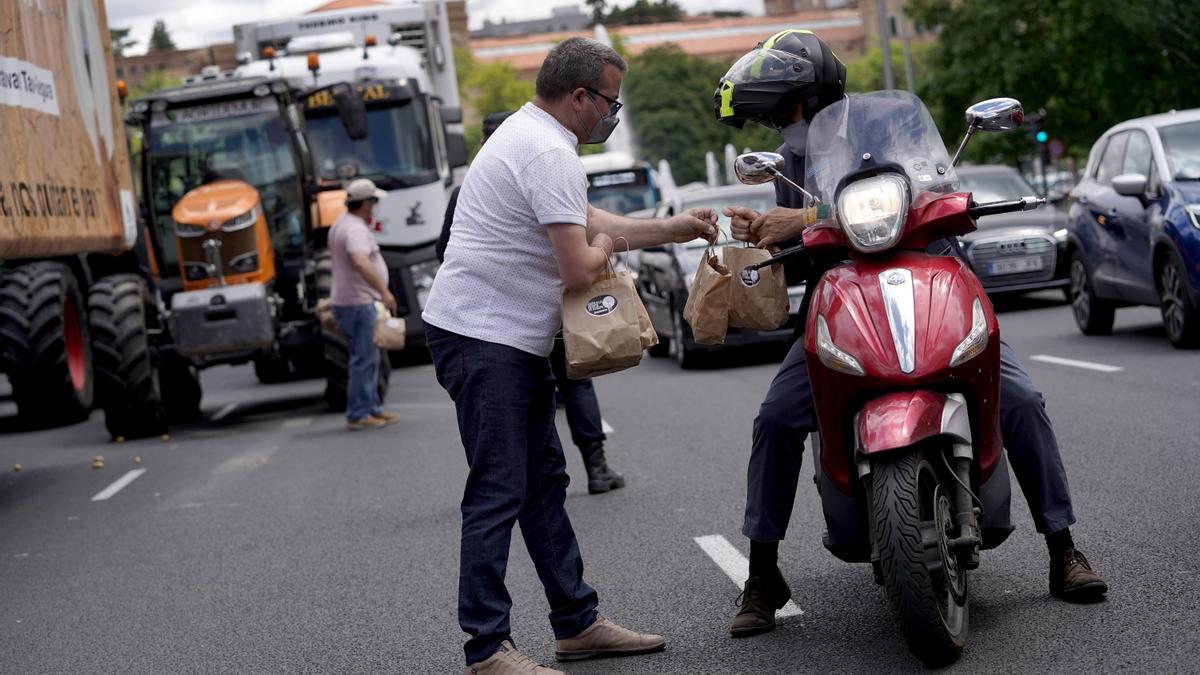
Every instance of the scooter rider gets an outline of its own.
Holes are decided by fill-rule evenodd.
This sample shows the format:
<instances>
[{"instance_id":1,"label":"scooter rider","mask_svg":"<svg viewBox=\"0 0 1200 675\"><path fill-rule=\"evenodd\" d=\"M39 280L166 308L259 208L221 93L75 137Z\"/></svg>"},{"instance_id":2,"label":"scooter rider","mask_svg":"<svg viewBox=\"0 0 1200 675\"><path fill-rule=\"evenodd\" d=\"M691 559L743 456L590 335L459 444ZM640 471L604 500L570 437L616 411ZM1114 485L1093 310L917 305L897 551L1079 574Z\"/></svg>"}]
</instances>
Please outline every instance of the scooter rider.
<instances>
[{"instance_id":1,"label":"scooter rider","mask_svg":"<svg viewBox=\"0 0 1200 675\"><path fill-rule=\"evenodd\" d=\"M749 573L731 629L732 637L745 637L774 629L776 611L790 599L791 592L777 565L778 542L784 538L794 503L806 436L817 428L802 340L795 340L771 385L754 422L743 533L751 540ZM787 159L786 176L803 184L808 124L818 111L844 97L846 69L823 40L806 30L787 30L777 33L739 60L720 82L714 98L717 120L740 129L749 120L780 131L784 144L778 151ZM1069 527L1075 521L1067 481L1055 435L1044 407L1044 400L1008 345L1001 340L1001 432L1013 469L1029 504L1037 531L1045 535L1051 558L1049 583L1051 595L1073 602L1093 600L1105 593L1108 587L1072 543ZM781 182L776 184L778 208L763 214L744 207L725 208L734 238L764 246L785 243L800 236L805 224L797 209L804 207L803 196ZM804 260L808 288L812 289L832 261ZM962 255L957 241L950 239L933 243L930 253ZM797 338L802 330L810 301L806 296L797 327Z\"/></svg>"}]
</instances>

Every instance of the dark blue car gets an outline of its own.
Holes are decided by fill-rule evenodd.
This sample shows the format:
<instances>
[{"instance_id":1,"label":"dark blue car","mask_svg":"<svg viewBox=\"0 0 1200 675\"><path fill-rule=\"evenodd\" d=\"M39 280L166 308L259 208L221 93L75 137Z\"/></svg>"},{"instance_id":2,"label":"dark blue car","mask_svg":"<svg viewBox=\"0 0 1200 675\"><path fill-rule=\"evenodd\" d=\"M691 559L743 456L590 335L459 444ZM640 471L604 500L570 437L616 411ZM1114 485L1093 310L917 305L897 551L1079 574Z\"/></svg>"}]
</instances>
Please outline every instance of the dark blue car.
<instances>
[{"instance_id":1,"label":"dark blue car","mask_svg":"<svg viewBox=\"0 0 1200 675\"><path fill-rule=\"evenodd\" d=\"M1091 335L1111 333L1116 308L1137 305L1160 306L1168 339L1178 348L1200 347L1200 109L1151 116L1127 121L1108 130L1092 147L1085 175L1072 193L1067 243L1070 262L1070 291L1076 322L1083 333Z\"/></svg>"}]
</instances>

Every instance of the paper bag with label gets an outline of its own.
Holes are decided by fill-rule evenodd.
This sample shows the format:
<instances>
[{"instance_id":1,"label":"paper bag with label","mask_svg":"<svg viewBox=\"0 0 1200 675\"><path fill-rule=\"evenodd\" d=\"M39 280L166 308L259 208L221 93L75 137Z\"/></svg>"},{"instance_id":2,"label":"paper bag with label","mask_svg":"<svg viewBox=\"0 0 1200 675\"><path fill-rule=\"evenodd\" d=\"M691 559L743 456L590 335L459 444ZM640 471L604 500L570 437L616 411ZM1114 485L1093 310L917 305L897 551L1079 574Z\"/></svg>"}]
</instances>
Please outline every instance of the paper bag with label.
<instances>
[{"instance_id":1,"label":"paper bag with label","mask_svg":"<svg viewBox=\"0 0 1200 675\"><path fill-rule=\"evenodd\" d=\"M325 331L340 335L340 331L334 318L332 301L329 297L319 300L315 310L321 326Z\"/></svg>"},{"instance_id":2,"label":"paper bag with label","mask_svg":"<svg viewBox=\"0 0 1200 675\"><path fill-rule=\"evenodd\" d=\"M756 270L747 270L746 267L770 258L773 252L765 249L735 246L727 246L724 250L724 258L732 277L730 297L729 325L754 330L775 330L787 323L789 306L787 286L782 266L769 266Z\"/></svg>"},{"instance_id":3,"label":"paper bag with label","mask_svg":"<svg viewBox=\"0 0 1200 675\"><path fill-rule=\"evenodd\" d=\"M709 247L705 251L691 285L683 313L683 317L692 329L694 339L697 343L713 345L724 343L728 322L731 277L728 268L721 264L713 248Z\"/></svg>"},{"instance_id":4,"label":"paper bag with label","mask_svg":"<svg viewBox=\"0 0 1200 675\"><path fill-rule=\"evenodd\" d=\"M637 365L641 360L643 352L643 328L641 313L645 312L628 272L615 272L610 269L602 273L592 285L582 291L564 291L562 302L562 319L568 378L582 379L620 371Z\"/></svg>"},{"instance_id":5,"label":"paper bag with label","mask_svg":"<svg viewBox=\"0 0 1200 675\"><path fill-rule=\"evenodd\" d=\"M380 349L388 351L399 351L405 349L406 339L406 324L403 318L395 317L380 303L376 303L376 319L373 334L373 343Z\"/></svg>"}]
</instances>

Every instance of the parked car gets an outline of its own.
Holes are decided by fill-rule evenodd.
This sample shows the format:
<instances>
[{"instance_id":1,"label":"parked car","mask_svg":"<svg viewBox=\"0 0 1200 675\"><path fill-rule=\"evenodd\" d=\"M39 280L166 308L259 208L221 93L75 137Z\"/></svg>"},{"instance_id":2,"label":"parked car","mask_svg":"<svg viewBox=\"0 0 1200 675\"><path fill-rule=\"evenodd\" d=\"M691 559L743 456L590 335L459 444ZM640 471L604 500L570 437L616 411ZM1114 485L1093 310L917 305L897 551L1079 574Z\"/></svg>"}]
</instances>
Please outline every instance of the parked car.
<instances>
[{"instance_id":1,"label":"parked car","mask_svg":"<svg viewBox=\"0 0 1200 675\"><path fill-rule=\"evenodd\" d=\"M1070 291L1076 322L1083 333L1091 335L1111 333L1116 308L1134 305L1160 306L1167 337L1179 348L1200 347L1200 108L1128 120L1109 129L1092 147L1085 175L1073 192L1069 221Z\"/></svg>"},{"instance_id":2,"label":"parked car","mask_svg":"<svg viewBox=\"0 0 1200 675\"><path fill-rule=\"evenodd\" d=\"M659 346L651 350L653 356L673 355L682 368L690 368L705 356L720 351L723 347L700 345L694 342L690 328L681 316L690 285L706 248L705 241L692 242L642 249L639 259L638 290L661 340ZM719 211L726 206L735 205L745 206L764 212L776 206L773 185L746 186L741 184L719 187L690 187L667 198L658 210L658 217L667 217L691 208L712 207L718 210L723 239L729 239L729 220ZM792 333L805 289L803 279L788 278L790 319L784 327L773 331L758 331L731 327L728 331L724 348L767 343L786 343Z\"/></svg>"},{"instance_id":3,"label":"parked car","mask_svg":"<svg viewBox=\"0 0 1200 675\"><path fill-rule=\"evenodd\" d=\"M1055 288L1067 289L1068 282L1065 259L1066 215L1054 207L1030 211L984 216L978 220L978 230L961 238L966 252L972 262L976 274L990 295L1018 293ZM972 193L976 202L1010 200L1038 193L1014 168L1002 165L962 166L956 169L960 182L960 190Z\"/></svg>"}]
</instances>

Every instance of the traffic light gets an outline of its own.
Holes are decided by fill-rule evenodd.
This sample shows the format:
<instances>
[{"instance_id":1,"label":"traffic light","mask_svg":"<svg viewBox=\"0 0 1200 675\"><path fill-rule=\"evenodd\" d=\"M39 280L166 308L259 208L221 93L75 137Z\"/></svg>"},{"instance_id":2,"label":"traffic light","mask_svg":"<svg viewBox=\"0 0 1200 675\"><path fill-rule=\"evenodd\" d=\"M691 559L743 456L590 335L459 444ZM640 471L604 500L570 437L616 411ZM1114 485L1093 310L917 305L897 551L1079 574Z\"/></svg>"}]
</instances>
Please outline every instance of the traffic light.
<instances>
[{"instance_id":1,"label":"traffic light","mask_svg":"<svg viewBox=\"0 0 1200 675\"><path fill-rule=\"evenodd\" d=\"M1026 134L1028 141L1040 144L1045 144L1049 138L1048 134L1045 130L1045 120L1046 114L1044 110L1039 110L1038 112L1029 114L1025 117Z\"/></svg>"},{"instance_id":2,"label":"traffic light","mask_svg":"<svg viewBox=\"0 0 1200 675\"><path fill-rule=\"evenodd\" d=\"M1041 130L1036 133L1036 141L1041 144L1046 143L1048 139L1048 135L1045 130Z\"/></svg>"}]
</instances>

